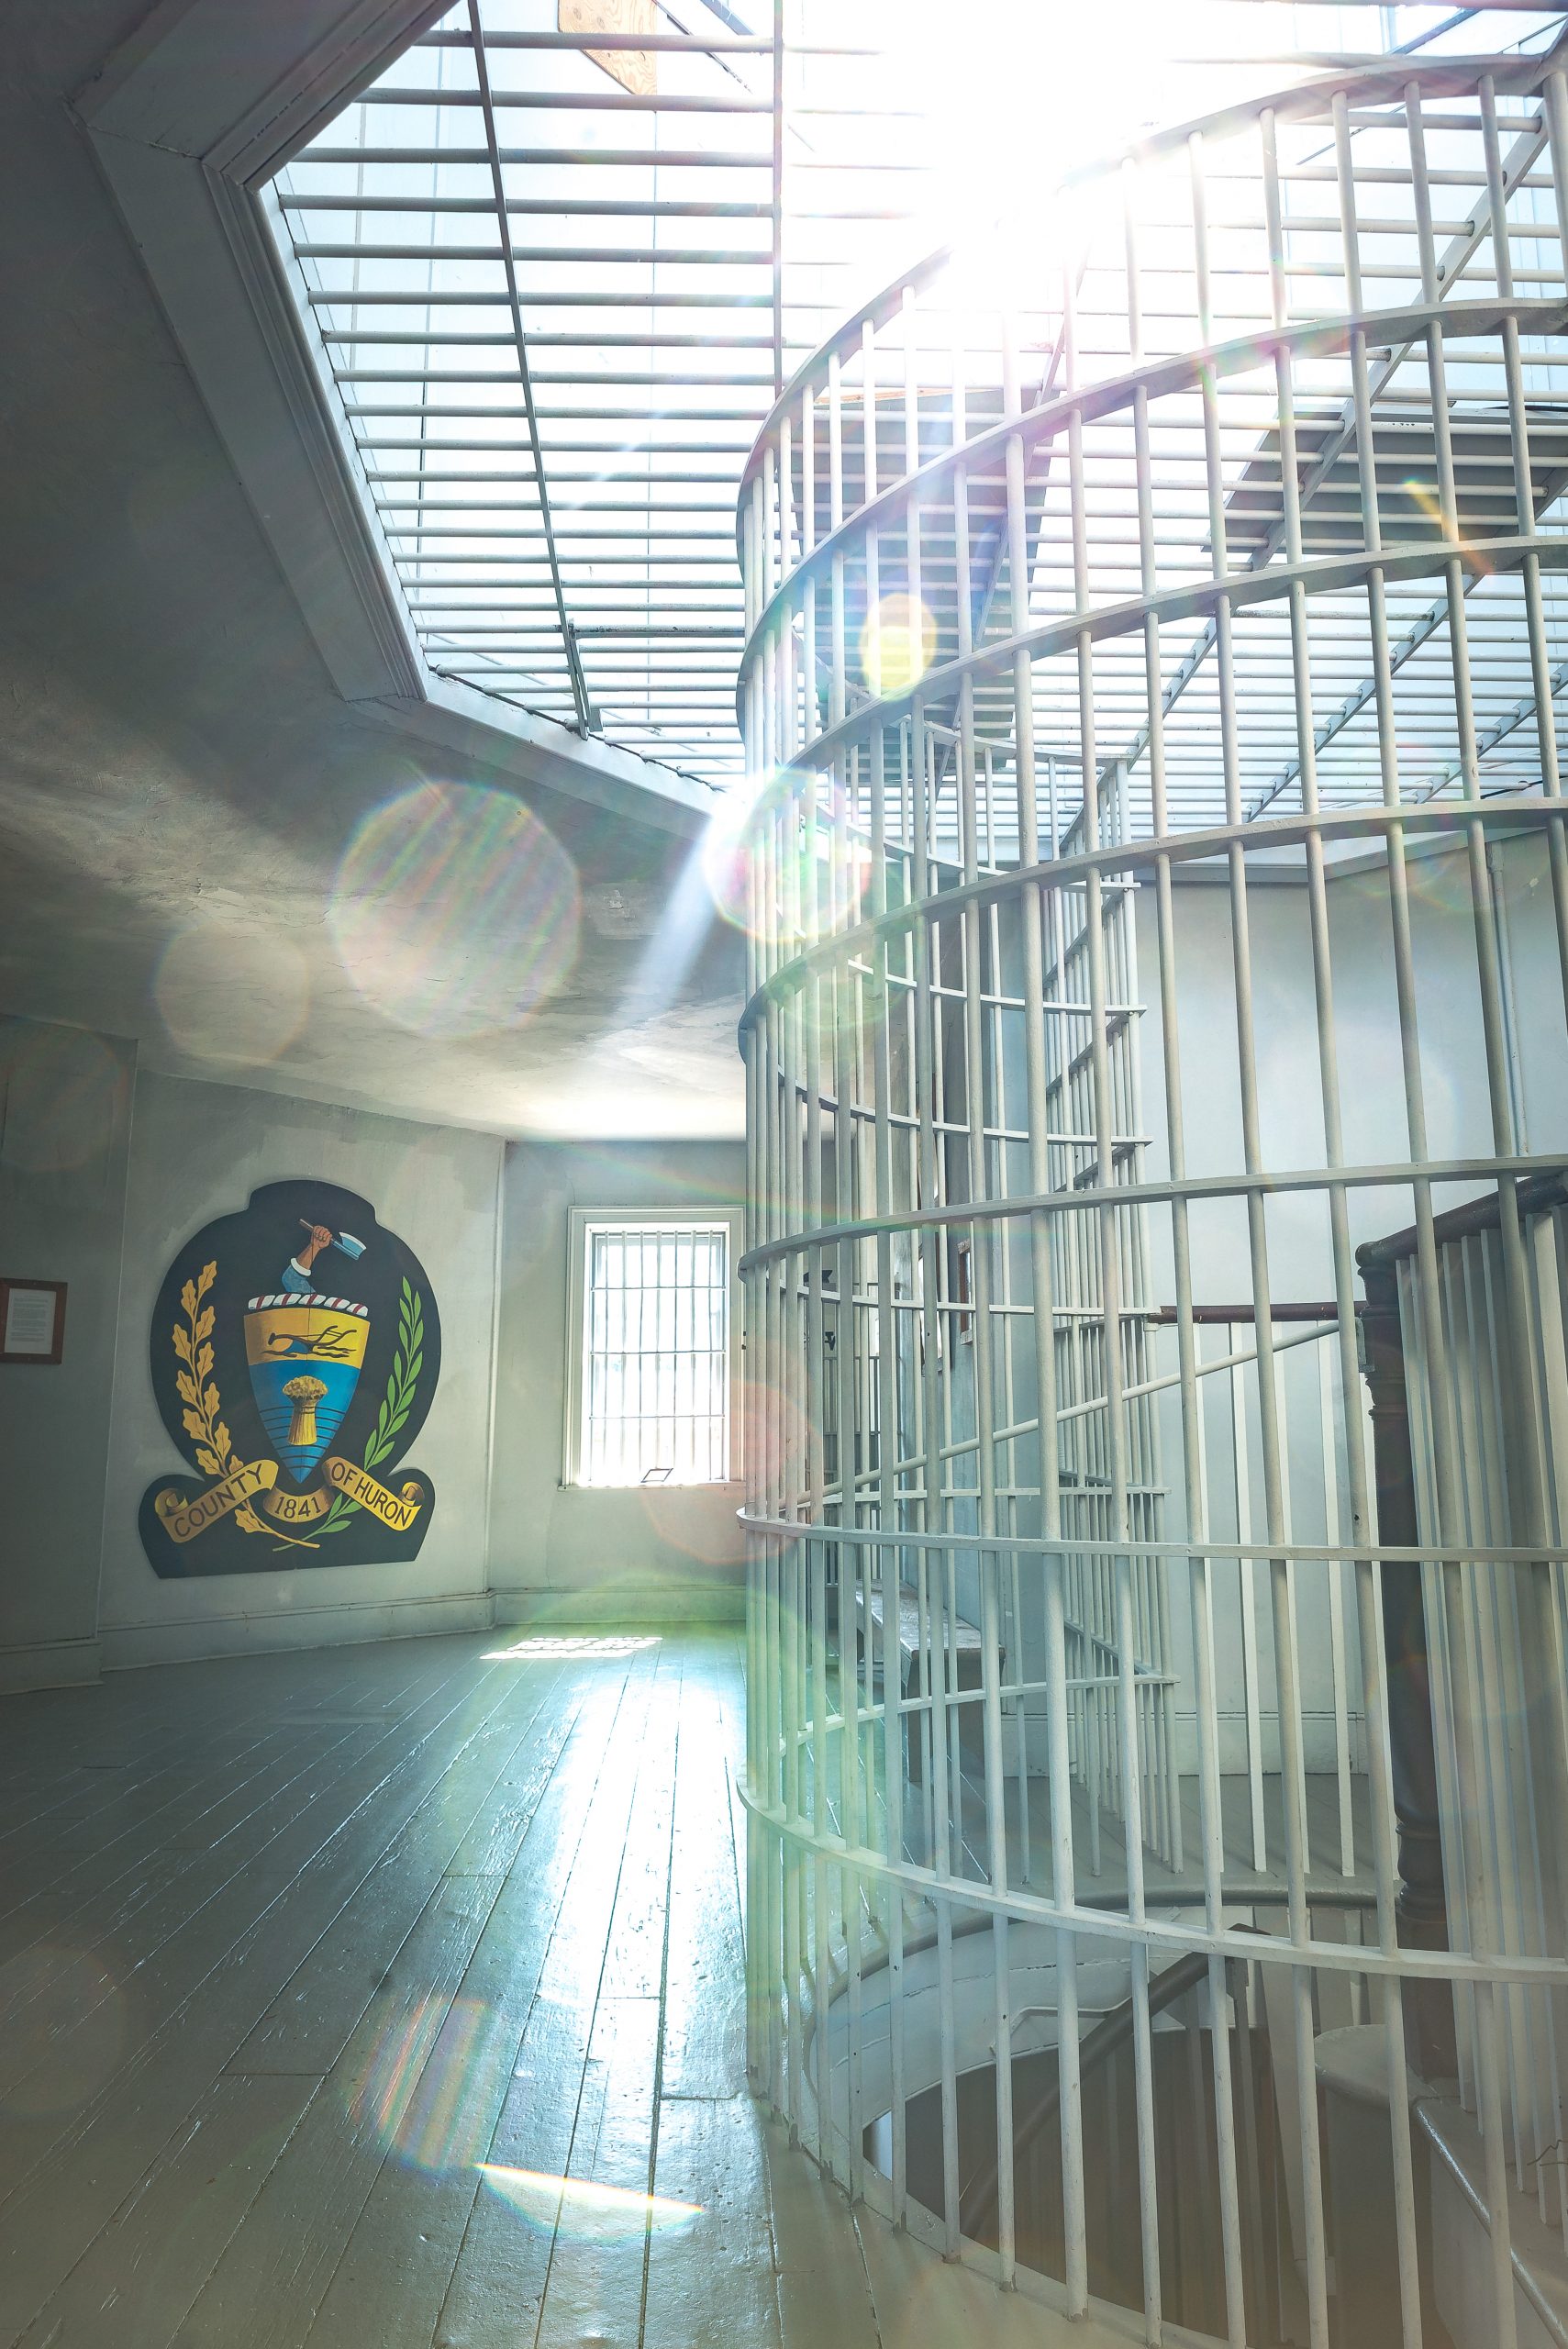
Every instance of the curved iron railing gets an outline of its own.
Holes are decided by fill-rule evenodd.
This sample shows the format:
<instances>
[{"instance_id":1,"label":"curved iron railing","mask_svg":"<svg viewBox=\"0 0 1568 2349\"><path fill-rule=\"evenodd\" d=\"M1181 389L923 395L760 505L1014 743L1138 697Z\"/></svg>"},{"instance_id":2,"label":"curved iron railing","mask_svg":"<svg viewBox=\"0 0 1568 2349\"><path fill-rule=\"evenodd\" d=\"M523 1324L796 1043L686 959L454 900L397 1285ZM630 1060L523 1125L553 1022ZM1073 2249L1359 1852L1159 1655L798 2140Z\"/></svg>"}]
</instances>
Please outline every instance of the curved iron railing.
<instances>
[{"instance_id":1,"label":"curved iron railing","mask_svg":"<svg viewBox=\"0 0 1568 2349\"><path fill-rule=\"evenodd\" d=\"M1568 1163L1568 866L1553 705L1567 677L1568 90L1557 53L1367 68L1175 131L1064 192L1009 250L936 255L864 306L787 386L752 454L740 504L749 636L738 689L753 785L724 866L750 938L748 1297L751 2078L850 2191L1015 2282L1020 2241L1060 2243L1059 2273L1029 2283L1076 2314L1095 2296L1140 2301L1149 2332L1198 2310L1172 2267L1171 2077L1160 2043L1161 1966L1207 1960L1198 2073L1220 2327L1235 2341L1282 2337L1248 2248L1249 2145L1266 2107L1284 2183L1302 2337L1327 2339L1332 2271L1313 2048L1340 2024L1376 2033L1388 2110L1389 2270L1408 2343L1424 2323L1412 2078L1451 2085L1484 2142L1495 2321L1511 2337L1510 2197L1566 2220L1556 2003L1568 1985L1558 1866L1568 1822L1565 1246L1560 1189L1533 1180ZM1136 2287L1097 2256L1080 2022L1097 1998L1132 2013ZM1010 2060L1029 2039L1054 2057L1061 2208L1044 2234L1019 2209ZM981 2075L995 2141L993 2242L963 2235L958 2142ZM912 2129L935 2098L940 2189L911 2190Z\"/></svg>"}]
</instances>

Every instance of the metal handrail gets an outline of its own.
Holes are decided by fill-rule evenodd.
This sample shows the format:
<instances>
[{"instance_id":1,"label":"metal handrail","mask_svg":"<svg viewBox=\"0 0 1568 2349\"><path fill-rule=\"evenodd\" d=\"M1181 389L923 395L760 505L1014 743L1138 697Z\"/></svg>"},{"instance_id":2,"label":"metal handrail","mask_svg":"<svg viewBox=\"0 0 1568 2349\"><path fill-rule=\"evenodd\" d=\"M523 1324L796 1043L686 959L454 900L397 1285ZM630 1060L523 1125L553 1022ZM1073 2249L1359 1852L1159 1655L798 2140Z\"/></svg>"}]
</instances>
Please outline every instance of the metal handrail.
<instances>
[{"instance_id":1,"label":"metal handrail","mask_svg":"<svg viewBox=\"0 0 1568 2349\"><path fill-rule=\"evenodd\" d=\"M1568 310L1563 300L1491 295L1464 301L1435 300L1305 321L1209 342L1055 393L1049 402L1003 418L934 457L854 510L801 560L775 589L747 636L736 694L740 709L749 663L806 584L831 569L832 561L873 529L897 521L959 471L1001 456L1015 440L1026 454L1078 421L1098 421L1127 409L1136 401L1256 369L1262 358L1339 356L1359 333L1373 342L1415 340L1439 319L1456 332L1496 333L1509 317L1522 332L1562 330ZM1053 637L1074 642L1089 620L1102 634L1111 615L1126 609L1129 626L1152 608L1170 618L1195 617L1222 593L1235 601L1273 600L1291 579L1286 566L1195 578L1156 596L1067 613L1021 635L978 644L968 656L930 670L902 694L872 696L813 739L791 764L814 766L838 748L908 712L918 699L950 699L963 674L1002 676L1019 651L1050 650ZM1366 556L1349 552L1297 564L1307 585L1319 591L1351 584L1366 568ZM1394 576L1402 562L1419 573L1443 559L1429 538L1408 548L1394 540L1375 557ZM1476 563L1493 566L1517 553L1514 540L1470 543L1461 551ZM1562 540L1536 540L1529 542L1561 549Z\"/></svg>"}]
</instances>

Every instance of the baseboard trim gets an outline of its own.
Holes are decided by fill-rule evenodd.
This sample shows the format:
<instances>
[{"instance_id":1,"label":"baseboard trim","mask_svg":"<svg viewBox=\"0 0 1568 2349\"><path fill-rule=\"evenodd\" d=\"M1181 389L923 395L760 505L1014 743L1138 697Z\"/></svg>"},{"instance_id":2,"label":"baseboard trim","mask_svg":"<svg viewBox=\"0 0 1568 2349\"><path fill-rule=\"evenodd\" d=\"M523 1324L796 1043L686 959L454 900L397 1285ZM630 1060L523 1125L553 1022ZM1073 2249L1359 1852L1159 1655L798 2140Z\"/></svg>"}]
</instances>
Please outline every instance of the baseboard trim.
<instances>
[{"instance_id":1,"label":"baseboard trim","mask_svg":"<svg viewBox=\"0 0 1568 2349\"><path fill-rule=\"evenodd\" d=\"M154 1623L105 1627L96 1638L0 1648L0 1694L95 1684L107 1672L343 1644L541 1626L643 1629L738 1624L745 1620L745 1592L732 1585L695 1584L639 1589L586 1590L517 1588L443 1598L371 1601L261 1613L175 1618Z\"/></svg>"},{"instance_id":2,"label":"baseboard trim","mask_svg":"<svg viewBox=\"0 0 1568 2349\"><path fill-rule=\"evenodd\" d=\"M630 1590L623 1585L608 1591L500 1588L493 1593L494 1620L496 1629L533 1629L540 1625L612 1627L618 1629L674 1628L689 1625L741 1623L746 1616L744 1589L704 1584Z\"/></svg>"},{"instance_id":3,"label":"baseboard trim","mask_svg":"<svg viewBox=\"0 0 1568 2349\"><path fill-rule=\"evenodd\" d=\"M100 1641L104 1670L115 1671L182 1662L489 1630L493 1605L488 1592L453 1597L361 1602L265 1613L171 1619L158 1623L104 1628Z\"/></svg>"},{"instance_id":4,"label":"baseboard trim","mask_svg":"<svg viewBox=\"0 0 1568 2349\"><path fill-rule=\"evenodd\" d=\"M95 1637L45 1642L0 1649L0 1695L95 1684L100 1679L102 1667L101 1641Z\"/></svg>"}]
</instances>

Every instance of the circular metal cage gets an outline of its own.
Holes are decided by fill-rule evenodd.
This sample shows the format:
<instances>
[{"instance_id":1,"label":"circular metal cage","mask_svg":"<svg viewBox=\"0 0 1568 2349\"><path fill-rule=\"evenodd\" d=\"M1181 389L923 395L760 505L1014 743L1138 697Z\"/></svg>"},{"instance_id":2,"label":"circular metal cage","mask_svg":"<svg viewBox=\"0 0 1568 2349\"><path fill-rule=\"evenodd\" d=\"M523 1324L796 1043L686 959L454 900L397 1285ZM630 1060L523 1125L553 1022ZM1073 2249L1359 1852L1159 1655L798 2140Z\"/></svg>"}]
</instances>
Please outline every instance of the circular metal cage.
<instances>
[{"instance_id":1,"label":"circular metal cage","mask_svg":"<svg viewBox=\"0 0 1568 2349\"><path fill-rule=\"evenodd\" d=\"M1095 2302L1240 2341L1417 2341L1483 2304L1491 2340L1513 2339L1524 2223L1562 2233L1568 1680L1562 1516L1568 1434L1562 1169L1568 1164L1568 865L1553 708L1567 677L1568 90L1556 55L1365 67L1157 139L984 243L923 262L847 322L785 389L751 455L739 509L749 635L739 690L751 784L723 869L750 936L749 1080L750 1969L751 2076L824 2167L886 2216L1078 2315Z\"/></svg>"}]
</instances>

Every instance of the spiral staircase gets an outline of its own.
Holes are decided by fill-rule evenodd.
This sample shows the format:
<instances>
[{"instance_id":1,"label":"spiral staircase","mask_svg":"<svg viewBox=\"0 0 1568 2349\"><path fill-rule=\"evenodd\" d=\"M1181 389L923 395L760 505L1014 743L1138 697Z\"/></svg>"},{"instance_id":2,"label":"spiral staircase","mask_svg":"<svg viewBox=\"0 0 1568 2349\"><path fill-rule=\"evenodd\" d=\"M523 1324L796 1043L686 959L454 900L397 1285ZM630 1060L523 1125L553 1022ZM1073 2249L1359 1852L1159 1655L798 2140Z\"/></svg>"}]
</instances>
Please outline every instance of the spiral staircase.
<instances>
[{"instance_id":1,"label":"spiral staircase","mask_svg":"<svg viewBox=\"0 0 1568 2349\"><path fill-rule=\"evenodd\" d=\"M738 693L750 774L740 845L750 944L748 1375L773 1401L749 1467L751 2078L818 2166L895 2229L1116 2337L1359 2344L1568 2339L1562 2056L1568 1734L1563 1168L1568 1165L1568 862L1554 707L1567 676L1568 83L1557 49L1540 56L1375 61L1175 129L1064 187L1018 231L922 262L848 319L787 384L752 451L738 510L748 633Z\"/></svg>"}]
</instances>

